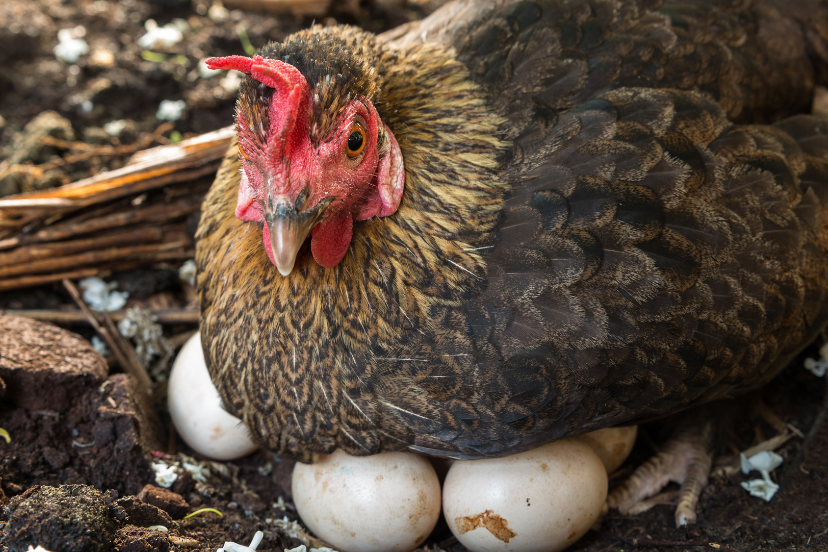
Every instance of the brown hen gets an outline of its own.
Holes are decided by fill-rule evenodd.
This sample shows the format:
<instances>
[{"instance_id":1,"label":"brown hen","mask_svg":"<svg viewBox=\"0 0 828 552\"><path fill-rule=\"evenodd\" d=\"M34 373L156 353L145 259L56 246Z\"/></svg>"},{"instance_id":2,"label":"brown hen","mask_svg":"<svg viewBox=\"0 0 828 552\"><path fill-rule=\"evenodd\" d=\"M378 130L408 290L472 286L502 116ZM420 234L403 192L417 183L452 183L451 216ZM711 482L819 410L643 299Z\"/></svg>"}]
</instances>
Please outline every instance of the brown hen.
<instances>
[{"instance_id":1,"label":"brown hen","mask_svg":"<svg viewBox=\"0 0 828 552\"><path fill-rule=\"evenodd\" d=\"M235 145L229 152L204 205L197 246L198 281L206 362L227 410L241 418L264 447L302 460L340 448L355 456L402 449L465 459L506 455L600 428L658 417L765 384L818 334L828 318L828 122L807 115L815 83L825 79L828 56L828 6L817 1L548 1L453 2L421 22L378 36L348 27L317 27L261 49L259 58L224 58L212 64L247 72L236 109L242 156Z\"/></svg>"}]
</instances>

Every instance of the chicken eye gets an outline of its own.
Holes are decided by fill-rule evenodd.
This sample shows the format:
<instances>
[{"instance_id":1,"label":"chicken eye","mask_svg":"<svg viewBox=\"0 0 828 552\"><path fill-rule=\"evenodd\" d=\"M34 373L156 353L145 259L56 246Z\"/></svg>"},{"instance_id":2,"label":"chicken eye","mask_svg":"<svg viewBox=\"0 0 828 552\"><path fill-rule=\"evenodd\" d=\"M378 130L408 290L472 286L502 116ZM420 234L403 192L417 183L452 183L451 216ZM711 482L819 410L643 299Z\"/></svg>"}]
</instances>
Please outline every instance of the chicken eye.
<instances>
[{"instance_id":1,"label":"chicken eye","mask_svg":"<svg viewBox=\"0 0 828 552\"><path fill-rule=\"evenodd\" d=\"M346 151L347 155L352 158L358 156L363 151L366 141L365 132L361 125L355 123L347 140Z\"/></svg>"}]
</instances>

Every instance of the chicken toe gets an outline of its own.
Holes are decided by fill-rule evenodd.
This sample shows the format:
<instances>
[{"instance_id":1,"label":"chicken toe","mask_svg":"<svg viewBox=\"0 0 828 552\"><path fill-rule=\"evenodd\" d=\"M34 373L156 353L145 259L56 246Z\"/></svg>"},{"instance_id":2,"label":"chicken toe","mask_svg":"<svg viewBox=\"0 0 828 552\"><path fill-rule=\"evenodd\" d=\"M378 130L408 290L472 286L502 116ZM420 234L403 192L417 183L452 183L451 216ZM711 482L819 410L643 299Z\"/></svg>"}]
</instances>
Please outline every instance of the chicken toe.
<instances>
[{"instance_id":1,"label":"chicken toe","mask_svg":"<svg viewBox=\"0 0 828 552\"><path fill-rule=\"evenodd\" d=\"M623 483L611 492L607 500L609 507L618 509L622 514L635 514L645 511L661 501L645 501L672 481L681 485L675 517L677 527L694 524L696 520L696 505L701 492L707 485L708 477L712 464L710 426L706 424L702 426L692 426L678 432L667 442L662 451L643 464Z\"/></svg>"}]
</instances>

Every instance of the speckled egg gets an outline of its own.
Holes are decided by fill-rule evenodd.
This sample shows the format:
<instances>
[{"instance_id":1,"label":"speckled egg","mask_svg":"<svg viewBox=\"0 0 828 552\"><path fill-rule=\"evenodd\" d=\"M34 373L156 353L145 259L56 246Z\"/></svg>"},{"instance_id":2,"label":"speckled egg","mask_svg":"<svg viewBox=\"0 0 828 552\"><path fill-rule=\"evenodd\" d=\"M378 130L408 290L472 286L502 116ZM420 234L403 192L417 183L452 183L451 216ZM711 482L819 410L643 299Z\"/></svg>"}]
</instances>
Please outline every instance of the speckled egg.
<instances>
[{"instance_id":1,"label":"speckled egg","mask_svg":"<svg viewBox=\"0 0 828 552\"><path fill-rule=\"evenodd\" d=\"M168 408L177 432L191 448L203 455L218 460L232 460L248 455L258 448L251 438L247 429L239 419L226 412L221 406L221 401L217 391L210 378L204 358L201 344L200 333L196 333L185 344L176 358L168 382Z\"/></svg>"},{"instance_id":2,"label":"speckled egg","mask_svg":"<svg viewBox=\"0 0 828 552\"><path fill-rule=\"evenodd\" d=\"M612 473L620 467L629 455L635 443L637 434L637 426L625 426L600 429L574 438L584 442L590 446L603 462L608 473Z\"/></svg>"},{"instance_id":3,"label":"speckled egg","mask_svg":"<svg viewBox=\"0 0 828 552\"><path fill-rule=\"evenodd\" d=\"M445 480L443 491L443 511L451 530L461 543L473 552L513 551L518 552L557 552L577 541L599 518L607 493L607 474L602 462L591 448L581 441L565 440L548 444L533 450L501 458L454 462Z\"/></svg>"},{"instance_id":4,"label":"speckled egg","mask_svg":"<svg viewBox=\"0 0 828 552\"><path fill-rule=\"evenodd\" d=\"M332 454L320 456L313 464L297 463L293 471L292 490L295 505L302 520L317 536L341 552L404 552L412 550L426 539L436 524L440 511L440 486L435 471L426 458L411 453L391 452L357 458L338 450Z\"/></svg>"}]
</instances>

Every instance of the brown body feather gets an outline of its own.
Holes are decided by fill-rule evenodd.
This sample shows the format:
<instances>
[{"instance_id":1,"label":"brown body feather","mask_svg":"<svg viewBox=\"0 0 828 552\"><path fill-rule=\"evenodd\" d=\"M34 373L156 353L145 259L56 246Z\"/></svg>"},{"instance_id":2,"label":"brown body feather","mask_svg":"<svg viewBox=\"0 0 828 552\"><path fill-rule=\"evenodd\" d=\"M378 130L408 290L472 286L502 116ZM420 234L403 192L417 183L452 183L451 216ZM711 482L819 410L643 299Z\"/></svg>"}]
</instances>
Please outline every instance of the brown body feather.
<instances>
[{"instance_id":1,"label":"brown body feather","mask_svg":"<svg viewBox=\"0 0 828 552\"><path fill-rule=\"evenodd\" d=\"M197 254L203 340L209 369L228 410L242 418L263 446L302 459L338 448L357 455L406 448L461 458L503 455L606 426L662 415L764 384L813 338L828 318L828 221L828 123L803 115L768 126L747 126L731 122L772 121L808 106L815 81L828 10L813 11L808 29L767 2L737 4L548 1L453 3L428 19L379 38L348 28L310 30L264 53L281 59L314 42L336 59L296 65L319 91L328 67L353 67L355 77L321 95L314 106L321 129L335 117L339 98L371 89L378 112L397 138L405 160L406 189L397 214L356 224L347 257L335 268L323 269L304 251L290 277L281 277L263 252L260 227L233 218L241 163L232 147L204 205ZM359 43L363 64L343 63L334 44L352 52Z\"/></svg>"}]
</instances>

